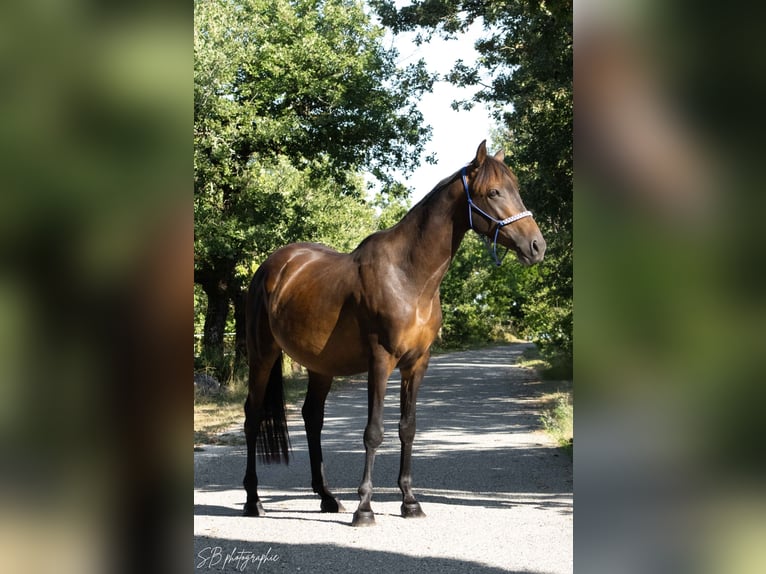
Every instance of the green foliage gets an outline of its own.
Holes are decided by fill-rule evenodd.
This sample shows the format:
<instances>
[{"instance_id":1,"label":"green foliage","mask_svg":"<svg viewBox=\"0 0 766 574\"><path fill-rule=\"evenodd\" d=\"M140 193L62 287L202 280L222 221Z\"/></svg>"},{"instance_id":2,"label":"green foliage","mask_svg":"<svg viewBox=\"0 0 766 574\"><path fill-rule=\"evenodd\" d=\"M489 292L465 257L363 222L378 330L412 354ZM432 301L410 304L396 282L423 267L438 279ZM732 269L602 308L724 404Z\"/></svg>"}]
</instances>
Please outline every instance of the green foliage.
<instances>
[{"instance_id":1,"label":"green foliage","mask_svg":"<svg viewBox=\"0 0 766 574\"><path fill-rule=\"evenodd\" d=\"M342 183L363 165L384 181L391 181L387 173L393 168L412 169L416 164L430 131L422 125L422 116L416 109L417 97L431 87L432 80L421 61L402 68L396 66L397 52L382 48L383 29L372 24L360 3L348 0L328 0L320 3L313 0L199 0L195 5L195 159L199 186L212 180L218 186L229 178L237 178L250 158L288 157L300 169L319 160L324 173Z\"/></svg>"},{"instance_id":2,"label":"green foliage","mask_svg":"<svg viewBox=\"0 0 766 574\"><path fill-rule=\"evenodd\" d=\"M557 373L557 377L562 379L571 378L573 365L572 360L573 353L572 336L572 308L571 299L563 299L552 294L552 287L544 286L538 291L532 293L523 306L524 320L524 328L520 331L524 337L535 341L538 345L544 358L550 363L553 371ZM536 279L536 283L540 283L540 279Z\"/></svg>"},{"instance_id":3,"label":"green foliage","mask_svg":"<svg viewBox=\"0 0 766 574\"><path fill-rule=\"evenodd\" d=\"M527 296L523 289L528 276L535 273L534 268L525 268L511 259L514 255L510 254L501 267L496 267L491 260L484 243L473 233L469 233L453 261L442 283L440 291L443 311L442 346L448 348L508 339L520 335L522 309Z\"/></svg>"},{"instance_id":4,"label":"green foliage","mask_svg":"<svg viewBox=\"0 0 766 574\"><path fill-rule=\"evenodd\" d=\"M402 200L407 190L392 180L393 170L412 171L430 134L416 105L420 95L431 88L432 80L421 61L399 68L396 50L383 48L383 28L373 25L362 4L352 0L196 0L195 4L194 71L194 138L195 280L207 295L204 353L225 374L223 339L230 302L235 306L235 321L242 322L241 293L260 262L274 249L295 241L319 241L347 251L377 227L374 208L364 200L366 190L360 175L365 169L381 182L385 201ZM241 325L233 328L241 335Z\"/></svg>"},{"instance_id":5,"label":"green foliage","mask_svg":"<svg viewBox=\"0 0 766 574\"><path fill-rule=\"evenodd\" d=\"M373 204L377 212L377 229L380 230L390 228L403 218L412 206L408 198L409 192L403 184L397 182L388 186L383 192L377 194Z\"/></svg>"},{"instance_id":6,"label":"green foliage","mask_svg":"<svg viewBox=\"0 0 766 574\"><path fill-rule=\"evenodd\" d=\"M362 179L348 182L346 189L354 192L343 194L332 180L315 179L313 169L299 171L285 158L279 157L270 166L263 163L252 165L239 193L230 199L228 214L215 207L220 204L220 194L200 192L195 196L195 253L198 262L225 257L235 262L235 276L243 280L249 279L266 255L281 246L297 240L320 242L340 250L350 250L377 227L373 208L362 199Z\"/></svg>"},{"instance_id":7,"label":"green foliage","mask_svg":"<svg viewBox=\"0 0 766 574\"><path fill-rule=\"evenodd\" d=\"M340 197L361 197L363 190L357 175L363 166L390 185L390 168L412 169L429 134L415 105L417 97L432 84L421 61L402 69L395 66L396 52L382 48L382 29L371 24L360 3L346 0L330 0L319 3L312 0L200 0L195 3L195 115L194 136L196 263L214 266L223 260L240 263L244 255L263 254L288 241L319 239L305 234L325 222L313 222L302 207L323 204L312 215L335 214L339 206L328 204ZM285 206L283 193L275 192L288 185L291 194L300 196L299 185L305 199ZM342 240L336 235L334 244L351 243L352 237ZM354 225L359 218L350 216L344 225ZM385 189L394 192L402 187L388 185ZM336 199L320 198L327 193ZM364 228L369 218L361 218Z\"/></svg>"},{"instance_id":8,"label":"green foliage","mask_svg":"<svg viewBox=\"0 0 766 574\"><path fill-rule=\"evenodd\" d=\"M396 32L415 29L425 30L425 41L435 32L452 39L476 20L483 21L486 34L474 45L480 56L474 68L458 59L447 79L456 85L481 87L471 102L455 102L455 108L470 108L476 101L491 105L498 123L498 131L492 136L496 147L505 149L507 160L519 177L523 200L532 210L548 244L546 258L536 273L526 275L519 293L521 312L516 319L522 333L538 342L547 358L571 373L572 351L572 125L573 111L572 86L572 0L551 0L543 2L509 2L497 0L422 0L397 9L393 0L370 0L383 22ZM445 291L444 304L453 304L452 293ZM483 312L478 305L474 311L479 318ZM469 332L472 321L466 321Z\"/></svg>"}]
</instances>

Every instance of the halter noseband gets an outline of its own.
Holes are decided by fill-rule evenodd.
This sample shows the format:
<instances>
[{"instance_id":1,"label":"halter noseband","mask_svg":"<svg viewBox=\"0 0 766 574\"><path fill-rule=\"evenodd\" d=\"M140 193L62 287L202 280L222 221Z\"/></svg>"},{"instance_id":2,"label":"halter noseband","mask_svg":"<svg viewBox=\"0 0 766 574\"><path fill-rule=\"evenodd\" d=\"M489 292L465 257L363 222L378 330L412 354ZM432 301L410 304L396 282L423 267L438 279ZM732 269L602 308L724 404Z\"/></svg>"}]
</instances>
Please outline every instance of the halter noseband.
<instances>
[{"instance_id":1,"label":"halter noseband","mask_svg":"<svg viewBox=\"0 0 766 574\"><path fill-rule=\"evenodd\" d=\"M523 218L532 216L532 212L527 210L507 218L503 220L499 220L483 210L474 203L471 197L467 181L467 173L465 165L461 171L462 182L466 195L468 203L469 227L482 237L485 241L492 257L496 265L500 266L508 251L508 249L499 257L497 253L497 238L501 228ZM496 224L495 232L492 241L491 249L489 243L489 237L480 233L474 228L472 216L474 210L492 222Z\"/></svg>"}]
</instances>

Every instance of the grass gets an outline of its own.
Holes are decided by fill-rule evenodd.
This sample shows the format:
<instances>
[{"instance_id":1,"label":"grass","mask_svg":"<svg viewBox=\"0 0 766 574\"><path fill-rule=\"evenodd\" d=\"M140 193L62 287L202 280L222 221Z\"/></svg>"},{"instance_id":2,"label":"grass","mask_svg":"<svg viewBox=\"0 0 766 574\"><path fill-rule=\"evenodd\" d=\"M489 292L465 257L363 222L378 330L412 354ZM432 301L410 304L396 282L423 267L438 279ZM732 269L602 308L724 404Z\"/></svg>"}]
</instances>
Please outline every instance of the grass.
<instances>
[{"instance_id":1,"label":"grass","mask_svg":"<svg viewBox=\"0 0 766 574\"><path fill-rule=\"evenodd\" d=\"M541 357L537 348L529 348L523 354L517 365L524 368L534 369L546 387L554 389L543 393L540 397L543 411L540 418L543 428L569 456L573 457L573 394L571 381L561 380L561 369L554 367L547 361Z\"/></svg>"},{"instance_id":2,"label":"grass","mask_svg":"<svg viewBox=\"0 0 766 574\"><path fill-rule=\"evenodd\" d=\"M567 392L557 392L543 396L542 399L546 405L541 416L541 420L544 430L556 440L557 444L571 456L573 455L573 408L572 395L571 390Z\"/></svg>"},{"instance_id":3,"label":"grass","mask_svg":"<svg viewBox=\"0 0 766 574\"><path fill-rule=\"evenodd\" d=\"M236 378L218 394L207 396L195 393L194 410L194 445L205 444L218 444L239 445L245 443L242 428L244 421L244 404L247 394L247 384L245 378ZM289 408L299 405L305 395L307 380L306 374L291 373L284 377L285 401ZM223 432L231 429L231 433Z\"/></svg>"},{"instance_id":4,"label":"grass","mask_svg":"<svg viewBox=\"0 0 766 574\"><path fill-rule=\"evenodd\" d=\"M239 444L238 437L233 435L221 435L222 432L233 427L238 423L241 423L244 417L243 407L247 391L245 381L235 380L220 393L212 396L205 396L195 392L194 411L194 442L195 446L199 444Z\"/></svg>"}]
</instances>

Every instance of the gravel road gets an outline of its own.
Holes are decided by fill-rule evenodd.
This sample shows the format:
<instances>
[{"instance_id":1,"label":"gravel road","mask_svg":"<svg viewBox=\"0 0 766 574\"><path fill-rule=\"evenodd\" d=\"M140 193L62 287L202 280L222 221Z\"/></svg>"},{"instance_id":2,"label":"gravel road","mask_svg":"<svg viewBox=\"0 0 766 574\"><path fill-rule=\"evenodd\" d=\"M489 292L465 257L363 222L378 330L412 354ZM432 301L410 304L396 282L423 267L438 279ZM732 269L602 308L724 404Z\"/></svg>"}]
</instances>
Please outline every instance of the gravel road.
<instances>
[{"instance_id":1,"label":"gravel road","mask_svg":"<svg viewBox=\"0 0 766 574\"><path fill-rule=\"evenodd\" d=\"M399 382L397 370L390 380L385 405L386 436L375 461L373 505L377 524L369 528L351 528L351 515L358 505L357 489L364 465L363 431L366 421L366 384L348 384L330 392L322 441L329 486L345 505L345 514L320 514L318 498L311 492L308 452L299 409L292 409L288 417L294 455L289 466L259 466L259 490L267 515L259 518L241 517L245 494L241 486L245 463L245 446L206 446L195 454L194 531L194 571L340 573L346 572L448 574L512 572L522 574L571 573L573 523L572 462L539 428L536 398L540 391L531 371L513 366L526 345L516 344L433 357L418 397L418 426L413 455L413 478L415 491L427 517L406 520L400 516L401 495L397 485L399 459L398 420Z\"/></svg>"}]
</instances>

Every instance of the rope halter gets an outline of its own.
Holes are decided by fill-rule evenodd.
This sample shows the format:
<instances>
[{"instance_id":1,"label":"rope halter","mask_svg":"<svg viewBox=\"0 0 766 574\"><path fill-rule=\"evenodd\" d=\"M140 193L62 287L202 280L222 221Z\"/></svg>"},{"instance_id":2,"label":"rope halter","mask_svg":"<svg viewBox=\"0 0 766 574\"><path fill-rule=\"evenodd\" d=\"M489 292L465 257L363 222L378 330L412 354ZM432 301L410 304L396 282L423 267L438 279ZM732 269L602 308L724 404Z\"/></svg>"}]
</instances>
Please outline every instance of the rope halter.
<instances>
[{"instance_id":1,"label":"rope halter","mask_svg":"<svg viewBox=\"0 0 766 574\"><path fill-rule=\"evenodd\" d=\"M527 210L502 220L496 218L489 214L474 203L471 197L467 181L467 171L465 165L461 171L462 182L466 195L468 203L468 211L470 228L483 238L496 265L500 266L508 251L507 247L502 256L498 256L497 249L497 240L500 229L503 227L526 217L532 217L532 212ZM497 225L492 240L492 244L489 243L489 237L482 234L475 229L473 223L473 212L475 211Z\"/></svg>"}]
</instances>

